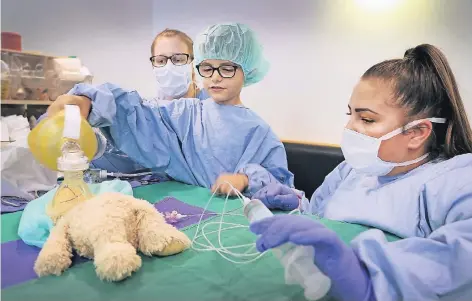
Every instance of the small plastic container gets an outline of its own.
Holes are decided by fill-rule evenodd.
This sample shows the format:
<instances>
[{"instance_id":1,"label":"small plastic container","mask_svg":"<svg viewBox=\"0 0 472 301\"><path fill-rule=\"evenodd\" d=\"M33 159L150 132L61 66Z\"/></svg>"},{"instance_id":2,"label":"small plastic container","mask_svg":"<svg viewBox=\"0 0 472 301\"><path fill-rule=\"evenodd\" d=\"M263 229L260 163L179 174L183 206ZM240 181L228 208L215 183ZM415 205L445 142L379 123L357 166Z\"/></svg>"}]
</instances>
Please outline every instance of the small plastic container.
<instances>
[{"instance_id":1,"label":"small plastic container","mask_svg":"<svg viewBox=\"0 0 472 301\"><path fill-rule=\"evenodd\" d=\"M22 38L20 34L19 33L11 32L1 32L1 40L2 40L1 44L1 48L3 49L7 49L17 51L22 51Z\"/></svg>"},{"instance_id":2,"label":"small plastic container","mask_svg":"<svg viewBox=\"0 0 472 301\"><path fill-rule=\"evenodd\" d=\"M2 60L1 63L1 99L5 100L10 99L10 90L11 82L10 69L7 63Z\"/></svg>"},{"instance_id":3,"label":"small plastic container","mask_svg":"<svg viewBox=\"0 0 472 301\"><path fill-rule=\"evenodd\" d=\"M273 253L279 260L284 267L285 271L285 280L288 285L298 284L304 288L305 297L309 300L318 300L324 297L328 292L331 286L331 280L320 271L314 263L315 251L313 247L295 245L290 243L285 244L273 249ZM261 220L265 218L273 216L272 212L259 200L255 199L251 200L245 198L244 209L244 214L248 219L250 223Z\"/></svg>"}]
</instances>

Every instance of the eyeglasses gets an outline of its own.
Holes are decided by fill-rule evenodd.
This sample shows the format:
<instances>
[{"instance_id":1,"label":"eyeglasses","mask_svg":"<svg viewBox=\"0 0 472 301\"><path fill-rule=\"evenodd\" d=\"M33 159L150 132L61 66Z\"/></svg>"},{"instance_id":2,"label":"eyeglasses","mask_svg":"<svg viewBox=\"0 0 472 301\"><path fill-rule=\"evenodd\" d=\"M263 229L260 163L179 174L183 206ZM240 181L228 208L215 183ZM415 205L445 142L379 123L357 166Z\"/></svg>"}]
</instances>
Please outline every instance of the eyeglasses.
<instances>
[{"instance_id":1,"label":"eyeglasses","mask_svg":"<svg viewBox=\"0 0 472 301\"><path fill-rule=\"evenodd\" d=\"M169 56L159 55L150 57L151 64L155 67L162 67L166 65L169 59L170 59L173 64L177 66L185 65L191 62L194 59L188 54L182 53L178 53L171 56Z\"/></svg>"},{"instance_id":2,"label":"eyeglasses","mask_svg":"<svg viewBox=\"0 0 472 301\"><path fill-rule=\"evenodd\" d=\"M213 76L215 70L217 70L219 74L222 78L233 78L238 68L238 66L232 65L222 65L218 67L212 67L214 66L203 64L205 65L197 65L196 67L200 75L205 78L209 78Z\"/></svg>"}]
</instances>

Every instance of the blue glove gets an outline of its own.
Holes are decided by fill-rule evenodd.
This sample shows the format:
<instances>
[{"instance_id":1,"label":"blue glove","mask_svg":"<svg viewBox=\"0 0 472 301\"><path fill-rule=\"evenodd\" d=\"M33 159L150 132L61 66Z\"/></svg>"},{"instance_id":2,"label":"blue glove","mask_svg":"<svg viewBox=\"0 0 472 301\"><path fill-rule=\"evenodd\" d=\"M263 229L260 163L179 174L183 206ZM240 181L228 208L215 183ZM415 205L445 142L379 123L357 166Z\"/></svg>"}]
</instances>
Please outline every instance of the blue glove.
<instances>
[{"instance_id":1,"label":"blue glove","mask_svg":"<svg viewBox=\"0 0 472 301\"><path fill-rule=\"evenodd\" d=\"M352 249L341 241L335 232L327 228L320 223L303 216L297 215L277 215L251 224L250 228L252 232L261 236L257 239L256 246L260 253L288 242L299 245L309 246L313 246L315 250L315 263L320 270L331 279L331 286L330 293L336 300L347 300L351 301L362 300L375 300L370 277L364 266L360 262Z\"/></svg>"},{"instance_id":2,"label":"blue glove","mask_svg":"<svg viewBox=\"0 0 472 301\"><path fill-rule=\"evenodd\" d=\"M278 182L274 182L276 183L271 183L262 188L254 194L252 198L261 200L267 208L272 209L293 210L299 207L299 198L295 192L289 187Z\"/></svg>"}]
</instances>

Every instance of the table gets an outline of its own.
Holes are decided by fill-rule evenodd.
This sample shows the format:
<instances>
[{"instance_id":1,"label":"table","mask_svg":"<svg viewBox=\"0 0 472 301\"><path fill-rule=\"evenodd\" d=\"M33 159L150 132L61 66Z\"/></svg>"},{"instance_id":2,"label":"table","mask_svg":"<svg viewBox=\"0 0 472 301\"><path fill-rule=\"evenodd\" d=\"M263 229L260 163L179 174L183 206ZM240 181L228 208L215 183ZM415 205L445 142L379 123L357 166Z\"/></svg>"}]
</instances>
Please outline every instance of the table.
<instances>
[{"instance_id":1,"label":"table","mask_svg":"<svg viewBox=\"0 0 472 301\"><path fill-rule=\"evenodd\" d=\"M197 251L190 249L178 255L163 258L143 256L142 268L124 281L117 283L103 283L97 278L92 261L75 257L74 264L59 277L53 276L36 279L33 270L33 264L39 249L25 245L16 234L22 212L1 215L2 247L2 287L1 296L3 301L16 300L52 301L57 300L121 300L125 301L158 300L194 301L203 300L305 300L300 286L289 286L284 283L284 271L277 259L269 252L255 262L248 264L235 264L225 260L213 251ZM173 182L165 182L157 184L141 187L134 190L135 197L145 199L152 203L156 203L156 207L162 211L164 205L182 208L180 212L205 206L212 194L206 189ZM348 242L358 234L368 229L363 226L321 219L321 222L338 233L343 241ZM226 245L252 243L256 237L246 229L236 229L222 232ZM214 198L207 209L217 213L222 212L225 201L221 198ZM241 203L237 200L228 200L226 211L240 212ZM196 226L194 222L182 229L192 239L195 232ZM224 221L248 222L242 217L227 216ZM9 271L25 270L21 279ZM388 240L397 239L389 235ZM165 199L170 196L176 199Z\"/></svg>"}]
</instances>

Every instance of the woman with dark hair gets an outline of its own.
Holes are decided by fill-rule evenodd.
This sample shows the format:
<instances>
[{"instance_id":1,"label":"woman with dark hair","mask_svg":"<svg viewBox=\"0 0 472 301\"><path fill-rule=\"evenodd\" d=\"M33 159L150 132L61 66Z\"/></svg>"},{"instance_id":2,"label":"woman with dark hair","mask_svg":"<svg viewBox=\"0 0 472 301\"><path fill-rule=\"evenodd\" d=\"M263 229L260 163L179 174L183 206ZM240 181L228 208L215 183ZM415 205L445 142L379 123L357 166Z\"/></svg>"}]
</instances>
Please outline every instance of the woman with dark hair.
<instances>
[{"instance_id":1,"label":"woman with dark hair","mask_svg":"<svg viewBox=\"0 0 472 301\"><path fill-rule=\"evenodd\" d=\"M258 250L264 251L287 242L315 247L314 261L321 271L331 279L331 295L340 300L413 300L472 300L472 132L454 76L446 59L439 49L431 45L420 45L407 51L402 59L388 60L375 65L366 71L354 89L348 107L349 121L343 133L342 150L346 160L327 176L324 182L315 192L310 201L303 199L301 208L302 212L330 219L366 225L392 233L404 239L389 243L381 231L374 229L366 231L353 240L350 246L344 244L335 233L320 223L303 216L286 215L273 217L251 225L252 231L260 235L257 244ZM288 204L298 203L296 194L280 184L270 184L254 195L270 207L282 208Z\"/></svg>"}]
</instances>

